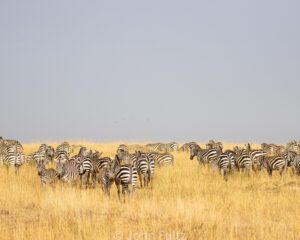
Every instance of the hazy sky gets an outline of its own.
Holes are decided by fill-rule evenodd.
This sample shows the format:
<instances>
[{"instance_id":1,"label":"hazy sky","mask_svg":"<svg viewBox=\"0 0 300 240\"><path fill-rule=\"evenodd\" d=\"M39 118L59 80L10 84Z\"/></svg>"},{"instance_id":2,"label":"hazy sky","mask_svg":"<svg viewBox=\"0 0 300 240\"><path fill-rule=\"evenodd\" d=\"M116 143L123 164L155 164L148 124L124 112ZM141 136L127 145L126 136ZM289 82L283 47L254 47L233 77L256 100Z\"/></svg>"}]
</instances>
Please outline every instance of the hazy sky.
<instances>
[{"instance_id":1,"label":"hazy sky","mask_svg":"<svg viewBox=\"0 0 300 240\"><path fill-rule=\"evenodd\" d=\"M300 1L252 1L140 1L57 1L18 1L0 1L0 80L1 84L0 105L0 136L26 141L76 139L99 141L142 141L169 140L184 141L191 140L204 141L212 139L236 142L249 141L285 142L291 139L300 139L300 13Z\"/></svg>"}]
</instances>

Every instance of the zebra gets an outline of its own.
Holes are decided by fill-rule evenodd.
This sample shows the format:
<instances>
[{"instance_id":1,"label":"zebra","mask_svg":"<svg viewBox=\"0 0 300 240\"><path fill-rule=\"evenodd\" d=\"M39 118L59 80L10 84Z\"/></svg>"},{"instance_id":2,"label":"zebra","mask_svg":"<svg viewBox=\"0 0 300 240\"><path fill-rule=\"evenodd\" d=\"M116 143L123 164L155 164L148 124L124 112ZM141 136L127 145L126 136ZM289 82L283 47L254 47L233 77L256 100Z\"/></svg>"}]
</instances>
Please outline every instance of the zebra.
<instances>
[{"instance_id":1,"label":"zebra","mask_svg":"<svg viewBox=\"0 0 300 240\"><path fill-rule=\"evenodd\" d=\"M300 175L300 155L297 155L294 160L293 162L294 168L297 174Z\"/></svg>"},{"instance_id":2,"label":"zebra","mask_svg":"<svg viewBox=\"0 0 300 240\"><path fill-rule=\"evenodd\" d=\"M235 160L235 165L238 171L243 170L245 169L248 173L249 176L252 166L252 162L250 154L246 151L242 151L236 155Z\"/></svg>"},{"instance_id":3,"label":"zebra","mask_svg":"<svg viewBox=\"0 0 300 240\"><path fill-rule=\"evenodd\" d=\"M48 145L46 144L41 144L39 147L38 151L41 152L46 152L46 151L48 147Z\"/></svg>"},{"instance_id":4,"label":"zebra","mask_svg":"<svg viewBox=\"0 0 300 240\"><path fill-rule=\"evenodd\" d=\"M112 161L113 160L109 157L102 157L104 158L100 158L92 159L94 168L95 168L96 173L99 173L102 169L107 167Z\"/></svg>"},{"instance_id":5,"label":"zebra","mask_svg":"<svg viewBox=\"0 0 300 240\"><path fill-rule=\"evenodd\" d=\"M220 142L214 142L214 140L210 140L206 145L206 149L216 149L221 152L222 152L223 148L223 144Z\"/></svg>"},{"instance_id":6,"label":"zebra","mask_svg":"<svg viewBox=\"0 0 300 240\"><path fill-rule=\"evenodd\" d=\"M46 153L47 160L53 162L55 155L55 149L53 147L49 146L48 146L45 153Z\"/></svg>"},{"instance_id":7,"label":"zebra","mask_svg":"<svg viewBox=\"0 0 300 240\"><path fill-rule=\"evenodd\" d=\"M172 142L165 144L165 151L167 152L178 151L179 145L179 144L175 142Z\"/></svg>"},{"instance_id":8,"label":"zebra","mask_svg":"<svg viewBox=\"0 0 300 240\"><path fill-rule=\"evenodd\" d=\"M190 150L190 160L193 160L196 155L199 163L208 163L217 159L219 152L217 149L209 149L205 150L198 146L192 146Z\"/></svg>"},{"instance_id":9,"label":"zebra","mask_svg":"<svg viewBox=\"0 0 300 240\"><path fill-rule=\"evenodd\" d=\"M228 180L227 176L234 170L235 166L235 152L228 150L223 153L220 154L216 160L212 162L212 165L216 165L217 166L219 170L221 175L223 176L226 181Z\"/></svg>"},{"instance_id":10,"label":"zebra","mask_svg":"<svg viewBox=\"0 0 300 240\"><path fill-rule=\"evenodd\" d=\"M120 196L121 190L121 185L122 187L122 194L124 198L124 203L125 201L125 196L126 192L130 195L129 185L130 187L130 184L132 188L131 192L134 193L135 191L137 179L137 168L134 166L128 164L120 166L120 161L118 157L118 155L116 155L114 160L113 161L109 170L111 174L113 174L116 186L117 186L119 200L121 200Z\"/></svg>"},{"instance_id":11,"label":"zebra","mask_svg":"<svg viewBox=\"0 0 300 240\"><path fill-rule=\"evenodd\" d=\"M141 188L146 187L147 187L150 182L152 187L155 165L154 159L150 155L146 153L141 153L140 150L137 154L137 160L136 164L137 172L139 177ZM143 175L143 180L142 178Z\"/></svg>"},{"instance_id":12,"label":"zebra","mask_svg":"<svg viewBox=\"0 0 300 240\"><path fill-rule=\"evenodd\" d=\"M285 148L283 146L279 146L275 144L271 143L271 144L262 143L261 145L261 149L267 152L269 156L274 156L281 153L285 151Z\"/></svg>"},{"instance_id":13,"label":"zebra","mask_svg":"<svg viewBox=\"0 0 300 240\"><path fill-rule=\"evenodd\" d=\"M294 141L288 143L286 149L289 151L293 151L297 153L298 154L300 154L300 143L294 140Z\"/></svg>"},{"instance_id":14,"label":"zebra","mask_svg":"<svg viewBox=\"0 0 300 240\"><path fill-rule=\"evenodd\" d=\"M69 156L67 152L63 150L59 150L61 151L56 151L55 156L55 162L67 162L69 160Z\"/></svg>"},{"instance_id":15,"label":"zebra","mask_svg":"<svg viewBox=\"0 0 300 240\"><path fill-rule=\"evenodd\" d=\"M46 164L48 163L46 154L47 153L43 152L37 151L39 152L34 152L32 155L32 159L34 160L36 164L41 163Z\"/></svg>"},{"instance_id":16,"label":"zebra","mask_svg":"<svg viewBox=\"0 0 300 240\"><path fill-rule=\"evenodd\" d=\"M243 152L247 154L248 153L250 157L252 164L252 168L255 172L257 169L257 167L259 163L259 159L262 158L262 157L267 155L267 152L263 150L251 150L251 148L249 144L248 143L247 150L242 150L237 152Z\"/></svg>"},{"instance_id":17,"label":"zebra","mask_svg":"<svg viewBox=\"0 0 300 240\"><path fill-rule=\"evenodd\" d=\"M122 160L123 160L126 155L127 157L128 153L129 155L128 148L126 145L122 144L118 146L117 153L119 159Z\"/></svg>"},{"instance_id":18,"label":"zebra","mask_svg":"<svg viewBox=\"0 0 300 240\"><path fill-rule=\"evenodd\" d=\"M285 172L287 169L287 162L286 158L282 156L268 157L264 156L260 161L260 167L263 166L265 167L270 177L271 175L272 177L272 173L274 170L278 170L280 173L281 176L284 170Z\"/></svg>"},{"instance_id":19,"label":"zebra","mask_svg":"<svg viewBox=\"0 0 300 240\"><path fill-rule=\"evenodd\" d=\"M56 154L59 152L64 152L69 156L70 153L71 155L71 148L69 143L68 142L65 142L61 143L61 144L57 146L56 150Z\"/></svg>"},{"instance_id":20,"label":"zebra","mask_svg":"<svg viewBox=\"0 0 300 240\"><path fill-rule=\"evenodd\" d=\"M114 175L112 171L110 171L112 162L111 160L106 166L102 168L98 177L98 181L101 185L102 190L106 195L110 196L110 190L112 185L114 181Z\"/></svg>"},{"instance_id":21,"label":"zebra","mask_svg":"<svg viewBox=\"0 0 300 240\"><path fill-rule=\"evenodd\" d=\"M79 172L81 179L81 187L82 185L82 177L85 177L86 179L86 187L90 184L89 181L92 180L92 187L95 187L96 181L96 177L97 171L95 165L95 164L91 158L87 157L83 158L79 157L77 159L77 163L79 163Z\"/></svg>"},{"instance_id":22,"label":"zebra","mask_svg":"<svg viewBox=\"0 0 300 240\"><path fill-rule=\"evenodd\" d=\"M195 142L190 142L183 144L179 149L179 151L187 152L190 151L191 148L195 146L197 146L199 145Z\"/></svg>"},{"instance_id":23,"label":"zebra","mask_svg":"<svg viewBox=\"0 0 300 240\"><path fill-rule=\"evenodd\" d=\"M7 145L5 150L6 154L17 153L23 153L23 147L19 142L15 142L17 143L9 144Z\"/></svg>"},{"instance_id":24,"label":"zebra","mask_svg":"<svg viewBox=\"0 0 300 240\"><path fill-rule=\"evenodd\" d=\"M55 183L56 182L58 178L58 174L57 173L54 169L50 168L51 169L46 169L44 164L41 162L40 161L37 165L37 168L38 174L40 177L41 183L42 185Z\"/></svg>"},{"instance_id":25,"label":"zebra","mask_svg":"<svg viewBox=\"0 0 300 240\"><path fill-rule=\"evenodd\" d=\"M13 153L8 153L5 157L4 161L4 165L6 165L8 172L8 168L12 166L15 168L15 174L18 174L20 166L25 162L25 155L22 153L15 152Z\"/></svg>"},{"instance_id":26,"label":"zebra","mask_svg":"<svg viewBox=\"0 0 300 240\"><path fill-rule=\"evenodd\" d=\"M164 144L162 143L149 143L151 144L147 144L145 147L153 151L162 151L160 150L164 148Z\"/></svg>"},{"instance_id":27,"label":"zebra","mask_svg":"<svg viewBox=\"0 0 300 240\"><path fill-rule=\"evenodd\" d=\"M172 167L174 164L174 157L173 155L168 153L164 153L160 154L160 153L151 152L150 154L149 152L150 157L152 157L154 159L155 163L158 167L171 165Z\"/></svg>"},{"instance_id":28,"label":"zebra","mask_svg":"<svg viewBox=\"0 0 300 240\"><path fill-rule=\"evenodd\" d=\"M72 183L76 183L78 179L79 181L80 176L79 171L79 165L73 160L69 160L71 161L63 162L58 162L56 165L56 169L58 176L59 179L63 182Z\"/></svg>"}]
</instances>

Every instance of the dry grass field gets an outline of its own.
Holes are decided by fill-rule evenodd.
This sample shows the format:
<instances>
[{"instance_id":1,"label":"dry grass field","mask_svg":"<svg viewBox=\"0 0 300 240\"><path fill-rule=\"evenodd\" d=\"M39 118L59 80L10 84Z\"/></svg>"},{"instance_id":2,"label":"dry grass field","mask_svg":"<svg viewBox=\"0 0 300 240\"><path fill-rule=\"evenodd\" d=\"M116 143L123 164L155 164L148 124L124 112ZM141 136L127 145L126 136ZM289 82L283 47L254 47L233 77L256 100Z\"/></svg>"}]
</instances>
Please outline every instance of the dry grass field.
<instances>
[{"instance_id":1,"label":"dry grass field","mask_svg":"<svg viewBox=\"0 0 300 240\"><path fill-rule=\"evenodd\" d=\"M19 176L15 176L13 169L7 174L5 167L0 166L0 239L100 239L131 240L141 239L145 240L210 239L300 239L300 177L289 174L282 178L276 171L272 179L268 177L265 171L257 174L253 174L249 177L244 174L236 173L230 176L227 182L215 171L207 167L200 166L196 160L190 161L187 153L175 153L175 167L156 169L153 189L138 189L132 199L125 204L118 201L115 185L111 190L111 198L104 196L100 187L85 190L70 186L57 184L56 187L41 187L40 180L34 166L22 166ZM119 143L109 144L102 144L82 143L89 148L101 150L104 156L113 156ZM25 153L32 152L38 148L38 144L24 145ZM224 148L230 148L229 144Z\"/></svg>"}]
</instances>

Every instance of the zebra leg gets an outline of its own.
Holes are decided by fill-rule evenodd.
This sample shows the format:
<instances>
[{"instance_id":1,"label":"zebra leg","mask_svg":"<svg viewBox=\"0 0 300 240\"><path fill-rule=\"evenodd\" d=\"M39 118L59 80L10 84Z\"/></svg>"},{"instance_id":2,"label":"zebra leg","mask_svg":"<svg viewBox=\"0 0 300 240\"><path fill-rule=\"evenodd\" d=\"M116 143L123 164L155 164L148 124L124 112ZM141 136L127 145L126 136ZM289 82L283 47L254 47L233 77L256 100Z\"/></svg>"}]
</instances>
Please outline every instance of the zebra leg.
<instances>
[{"instance_id":1,"label":"zebra leg","mask_svg":"<svg viewBox=\"0 0 300 240\"><path fill-rule=\"evenodd\" d=\"M19 171L19 166L15 166L15 175L18 175Z\"/></svg>"},{"instance_id":2,"label":"zebra leg","mask_svg":"<svg viewBox=\"0 0 300 240\"><path fill-rule=\"evenodd\" d=\"M144 187L148 187L148 180L147 182L148 177L147 174L143 174L144 183Z\"/></svg>"},{"instance_id":3,"label":"zebra leg","mask_svg":"<svg viewBox=\"0 0 300 240\"><path fill-rule=\"evenodd\" d=\"M138 174L140 183L140 187L143 188L142 175L140 171Z\"/></svg>"},{"instance_id":4,"label":"zebra leg","mask_svg":"<svg viewBox=\"0 0 300 240\"><path fill-rule=\"evenodd\" d=\"M118 183L116 183L117 187L118 198L121 202L120 193L120 184Z\"/></svg>"},{"instance_id":5,"label":"zebra leg","mask_svg":"<svg viewBox=\"0 0 300 240\"><path fill-rule=\"evenodd\" d=\"M124 201L125 204L125 193L127 192L128 188L128 186L124 185L122 185L122 193Z\"/></svg>"},{"instance_id":6,"label":"zebra leg","mask_svg":"<svg viewBox=\"0 0 300 240\"><path fill-rule=\"evenodd\" d=\"M273 169L269 168L267 170L270 177L272 177L272 170Z\"/></svg>"}]
</instances>

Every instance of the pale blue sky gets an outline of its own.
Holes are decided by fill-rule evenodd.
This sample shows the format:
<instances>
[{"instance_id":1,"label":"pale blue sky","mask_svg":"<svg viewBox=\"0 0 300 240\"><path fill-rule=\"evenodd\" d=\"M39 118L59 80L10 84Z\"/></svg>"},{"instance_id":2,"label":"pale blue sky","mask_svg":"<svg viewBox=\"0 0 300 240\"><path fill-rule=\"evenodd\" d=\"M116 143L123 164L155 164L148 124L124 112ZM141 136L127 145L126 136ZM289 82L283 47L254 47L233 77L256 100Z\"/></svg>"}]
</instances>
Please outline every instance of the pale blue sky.
<instances>
[{"instance_id":1,"label":"pale blue sky","mask_svg":"<svg viewBox=\"0 0 300 240\"><path fill-rule=\"evenodd\" d=\"M300 139L300 114L299 103L300 69L300 2L296 1L140 1L30 1L8 1L0 1L0 79L1 85L0 104L1 108L0 127L0 136L19 139L23 141L79 139L98 141L143 141L168 140L185 141L189 140L204 141L212 139L236 142L251 141L285 142L291 139Z\"/></svg>"}]
</instances>

